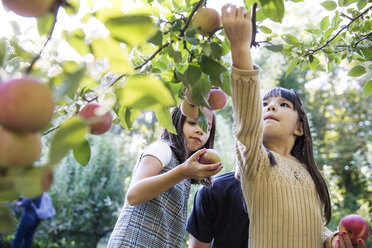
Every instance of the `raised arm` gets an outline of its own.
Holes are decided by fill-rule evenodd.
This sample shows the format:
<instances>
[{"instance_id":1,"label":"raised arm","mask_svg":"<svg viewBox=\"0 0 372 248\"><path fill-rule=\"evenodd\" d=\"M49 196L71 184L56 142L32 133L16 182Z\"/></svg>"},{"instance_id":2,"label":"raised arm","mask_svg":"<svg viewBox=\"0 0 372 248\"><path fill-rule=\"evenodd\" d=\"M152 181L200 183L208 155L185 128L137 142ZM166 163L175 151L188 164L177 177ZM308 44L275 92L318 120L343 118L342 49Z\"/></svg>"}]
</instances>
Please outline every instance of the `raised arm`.
<instances>
[{"instance_id":1,"label":"raised arm","mask_svg":"<svg viewBox=\"0 0 372 248\"><path fill-rule=\"evenodd\" d=\"M260 86L258 80L258 68L253 66L250 47L252 32L251 16L249 12L245 11L243 7L238 8L230 4L226 4L222 9L222 21L225 32L230 42L233 66L232 70L231 81L232 98L234 110L234 121L233 132L236 139L235 146L238 164L241 169L242 176L254 177L259 168L263 159L268 159L262 145L262 106L260 92Z\"/></svg>"}]
</instances>

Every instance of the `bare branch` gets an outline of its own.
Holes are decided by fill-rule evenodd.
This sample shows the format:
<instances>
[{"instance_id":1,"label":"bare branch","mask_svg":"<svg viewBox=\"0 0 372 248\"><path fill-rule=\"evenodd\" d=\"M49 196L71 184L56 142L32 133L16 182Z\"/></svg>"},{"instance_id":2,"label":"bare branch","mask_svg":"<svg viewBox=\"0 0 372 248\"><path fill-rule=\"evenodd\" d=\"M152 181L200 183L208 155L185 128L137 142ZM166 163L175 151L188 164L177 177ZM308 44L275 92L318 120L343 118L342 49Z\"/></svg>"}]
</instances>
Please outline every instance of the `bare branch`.
<instances>
[{"instance_id":1,"label":"bare branch","mask_svg":"<svg viewBox=\"0 0 372 248\"><path fill-rule=\"evenodd\" d=\"M372 32L369 33L363 36L363 38L357 41L354 46L354 50L358 45L359 43L366 39L369 39L371 35L372 38Z\"/></svg>"},{"instance_id":2,"label":"bare branch","mask_svg":"<svg viewBox=\"0 0 372 248\"><path fill-rule=\"evenodd\" d=\"M36 62L41 56L41 55L49 41L51 40L52 35L54 31L55 25L57 21L57 16L59 8L59 5L55 5L54 8L54 21L48 37L48 38L44 44L42 49L40 51L38 55L33 59L31 63L27 69L25 73L28 74L31 72L32 68Z\"/></svg>"}]
</instances>

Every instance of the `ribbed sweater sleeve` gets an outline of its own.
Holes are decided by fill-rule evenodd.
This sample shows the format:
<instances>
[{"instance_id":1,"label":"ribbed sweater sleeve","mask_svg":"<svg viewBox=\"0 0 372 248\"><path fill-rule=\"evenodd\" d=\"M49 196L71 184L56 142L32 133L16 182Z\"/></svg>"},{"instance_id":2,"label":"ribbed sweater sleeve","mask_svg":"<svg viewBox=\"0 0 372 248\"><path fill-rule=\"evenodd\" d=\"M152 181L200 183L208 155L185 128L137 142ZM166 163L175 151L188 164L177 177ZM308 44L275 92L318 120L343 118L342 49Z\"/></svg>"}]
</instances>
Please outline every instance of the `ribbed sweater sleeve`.
<instances>
[{"instance_id":1,"label":"ribbed sweater sleeve","mask_svg":"<svg viewBox=\"0 0 372 248\"><path fill-rule=\"evenodd\" d=\"M255 176L260 168L259 165L264 163L259 162L268 158L262 144L262 102L260 92L260 85L258 79L258 75L259 71L258 67L254 67L253 71L243 70L233 67L231 84L233 105L234 109L234 119L233 132L235 139L235 147L237 158L237 162L240 168L241 172L245 174L249 179Z\"/></svg>"}]
</instances>

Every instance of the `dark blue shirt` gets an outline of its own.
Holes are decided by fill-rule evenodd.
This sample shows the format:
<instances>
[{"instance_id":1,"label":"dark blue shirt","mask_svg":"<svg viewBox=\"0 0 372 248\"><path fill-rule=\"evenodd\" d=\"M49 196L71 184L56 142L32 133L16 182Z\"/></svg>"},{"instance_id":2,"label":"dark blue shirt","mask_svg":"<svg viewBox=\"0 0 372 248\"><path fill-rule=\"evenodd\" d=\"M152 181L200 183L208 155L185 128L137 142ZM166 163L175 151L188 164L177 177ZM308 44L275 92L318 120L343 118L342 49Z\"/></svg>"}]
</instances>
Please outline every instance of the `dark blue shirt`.
<instances>
[{"instance_id":1,"label":"dark blue shirt","mask_svg":"<svg viewBox=\"0 0 372 248\"><path fill-rule=\"evenodd\" d=\"M230 172L218 176L215 178L213 187L209 188L202 187L195 195L193 208L188 219L186 230L198 240L202 242L208 243L212 242L212 248L244 248L248 247L248 236L249 220L242 193L240 182L235 179L234 172Z\"/></svg>"}]
</instances>

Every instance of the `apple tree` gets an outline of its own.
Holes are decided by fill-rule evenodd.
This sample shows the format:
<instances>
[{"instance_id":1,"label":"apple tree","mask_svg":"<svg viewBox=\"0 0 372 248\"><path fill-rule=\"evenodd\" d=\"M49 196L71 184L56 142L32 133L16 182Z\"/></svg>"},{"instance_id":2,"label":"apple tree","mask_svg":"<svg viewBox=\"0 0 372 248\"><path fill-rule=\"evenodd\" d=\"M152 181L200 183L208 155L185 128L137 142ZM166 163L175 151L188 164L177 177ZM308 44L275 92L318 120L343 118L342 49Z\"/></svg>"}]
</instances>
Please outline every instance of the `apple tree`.
<instances>
[{"instance_id":1,"label":"apple tree","mask_svg":"<svg viewBox=\"0 0 372 248\"><path fill-rule=\"evenodd\" d=\"M113 123L127 129L136 128L133 124L142 111L153 111L162 127L174 133L169 107L180 105L186 94L186 89L190 89L193 102L199 106L210 107L209 94L213 89L230 95L229 60L225 57L231 48L218 21L219 16L209 11L204 16L204 20L193 21L199 10L209 7L212 1L196 0L143 0L141 7L126 8L124 1L115 0L105 1L105 7L99 7L99 0L34 0L2 0L5 10L19 15L21 19L33 21L38 32L31 40L28 36L30 30L24 30L15 20L5 23L12 31L13 36L0 38L0 98L7 96L1 88L8 88L11 80L32 78L47 86L52 93L54 101L53 119L45 126L33 131L15 131L13 126L7 127L0 118L1 129L15 133L14 138L26 134L51 139L50 145L42 146L42 153L48 154L47 159L14 166L0 157L0 202L14 200L20 195L33 197L48 189L52 181L52 169L72 150L75 158L81 165L87 165L90 159L90 146L86 135L94 134L92 125L104 121L108 113L112 113ZM339 6L357 5L346 14L336 11L337 3L328 0L321 4L335 13L334 17L323 18L319 29L307 30L314 36L310 42L301 41L289 33L280 37L262 23L267 20L280 23L284 16L285 8L284 0L244 0L245 6L253 12L254 35L257 31L263 35L263 41L257 41L253 35L252 46L265 44L268 49L282 53L291 60L287 74L296 66L317 70L320 66L320 56L327 58L327 69L343 60L357 64L349 73L353 76L362 76L370 69L370 30L371 22L369 14L371 7L367 0L337 2ZM14 222L8 209L1 212L0 232L7 233L13 231ZM86 116L80 112L89 104L99 104L97 111L92 111ZM198 123L203 129L207 129L207 122L199 109ZM20 93L12 106L25 101ZM203 31L209 23L218 23L211 30ZM0 143L17 140L0 136ZM18 116L23 115L16 106L13 111ZM366 83L366 93L370 92L370 81ZM40 97L36 102L45 103L45 97ZM344 20L349 20L349 24L342 26ZM28 151L31 146L24 146L23 150ZM38 110L32 110L36 119ZM9 119L9 114L2 119Z\"/></svg>"}]
</instances>

